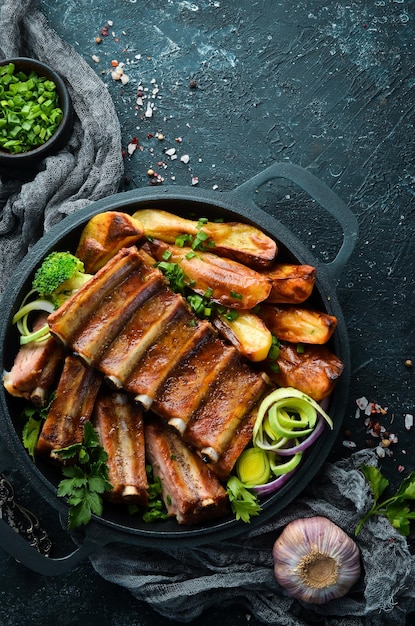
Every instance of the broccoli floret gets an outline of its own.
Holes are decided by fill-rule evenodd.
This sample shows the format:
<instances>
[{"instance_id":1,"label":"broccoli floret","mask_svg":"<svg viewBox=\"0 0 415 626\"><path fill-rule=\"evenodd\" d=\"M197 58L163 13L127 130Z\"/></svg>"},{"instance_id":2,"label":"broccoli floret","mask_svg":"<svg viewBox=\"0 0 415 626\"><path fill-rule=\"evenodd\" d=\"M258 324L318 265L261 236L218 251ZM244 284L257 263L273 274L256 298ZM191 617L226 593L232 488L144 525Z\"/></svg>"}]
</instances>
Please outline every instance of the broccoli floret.
<instances>
[{"instance_id":1,"label":"broccoli floret","mask_svg":"<svg viewBox=\"0 0 415 626\"><path fill-rule=\"evenodd\" d=\"M42 264L36 272L32 285L33 289L38 292L40 296L51 299L56 309L86 282L93 276L84 272L84 264L75 256L68 252L53 252L45 258Z\"/></svg>"}]
</instances>

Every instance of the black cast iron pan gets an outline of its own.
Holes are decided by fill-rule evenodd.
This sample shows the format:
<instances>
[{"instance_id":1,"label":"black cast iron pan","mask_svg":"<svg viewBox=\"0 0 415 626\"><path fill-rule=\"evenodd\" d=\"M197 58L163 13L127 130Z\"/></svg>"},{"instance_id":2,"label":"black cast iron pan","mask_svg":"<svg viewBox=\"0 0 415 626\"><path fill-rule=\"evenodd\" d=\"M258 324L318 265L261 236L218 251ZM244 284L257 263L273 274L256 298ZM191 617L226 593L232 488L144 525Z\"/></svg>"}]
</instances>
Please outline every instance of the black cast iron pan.
<instances>
[{"instance_id":1,"label":"black cast iron pan","mask_svg":"<svg viewBox=\"0 0 415 626\"><path fill-rule=\"evenodd\" d=\"M195 546L223 540L242 533L265 521L288 505L316 475L321 468L340 430L348 397L350 370L349 344L344 320L336 295L336 283L354 248L357 236L357 225L355 217L341 200L327 187L308 171L289 163L276 163L231 192L221 193L181 187L153 187L117 194L96 202L66 218L39 240L22 262L3 294L0 345L1 370L10 369L18 344L10 321L30 287L34 271L46 255L53 250L75 249L81 231L88 220L97 213L109 210L115 210L133 213L138 209L157 208L196 218L205 217L212 219L220 217L227 221L245 221L258 226L265 232L276 239L279 245L279 259L313 265L317 268L317 278L313 305L338 318L338 325L330 347L345 364L343 373L331 397L329 410L335 425L333 430L327 428L312 448L298 471L282 489L263 500L261 514L252 520L249 526L230 517L198 527L182 527L172 520L149 524L144 523L139 516L129 516L122 508L107 506L102 518L94 517L85 530L72 535L77 547L71 554L59 559L43 557L0 519L0 546L31 569L49 575L65 573L92 552L109 543L118 542L163 548ZM343 240L334 259L327 263L319 261L291 231L255 203L255 197L259 188L268 182L284 178L303 190L319 205L334 217L342 228ZM66 520L67 505L64 499L56 497L56 489L60 478L56 469L43 462L34 463L21 444L20 403L9 396L0 385L0 426L3 439L0 471L11 465L21 473L38 495L54 507L62 518Z\"/></svg>"}]
</instances>

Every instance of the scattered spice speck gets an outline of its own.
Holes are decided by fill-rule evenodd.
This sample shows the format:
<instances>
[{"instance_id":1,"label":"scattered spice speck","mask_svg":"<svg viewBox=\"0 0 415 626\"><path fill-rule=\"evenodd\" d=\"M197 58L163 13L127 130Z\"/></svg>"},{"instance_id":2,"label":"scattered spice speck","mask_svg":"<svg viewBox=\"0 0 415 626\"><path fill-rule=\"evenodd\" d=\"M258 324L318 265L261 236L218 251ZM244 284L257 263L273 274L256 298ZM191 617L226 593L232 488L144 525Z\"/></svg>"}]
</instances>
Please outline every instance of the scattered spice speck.
<instances>
[{"instance_id":1,"label":"scattered spice speck","mask_svg":"<svg viewBox=\"0 0 415 626\"><path fill-rule=\"evenodd\" d=\"M343 443L343 446L349 449L353 449L357 447L357 446L356 442L349 440L343 440L342 445Z\"/></svg>"},{"instance_id":2,"label":"scattered spice speck","mask_svg":"<svg viewBox=\"0 0 415 626\"><path fill-rule=\"evenodd\" d=\"M414 418L413 414L411 414L407 413L406 415L405 413L404 419L405 429L408 430L409 430L413 427L414 423Z\"/></svg>"}]
</instances>

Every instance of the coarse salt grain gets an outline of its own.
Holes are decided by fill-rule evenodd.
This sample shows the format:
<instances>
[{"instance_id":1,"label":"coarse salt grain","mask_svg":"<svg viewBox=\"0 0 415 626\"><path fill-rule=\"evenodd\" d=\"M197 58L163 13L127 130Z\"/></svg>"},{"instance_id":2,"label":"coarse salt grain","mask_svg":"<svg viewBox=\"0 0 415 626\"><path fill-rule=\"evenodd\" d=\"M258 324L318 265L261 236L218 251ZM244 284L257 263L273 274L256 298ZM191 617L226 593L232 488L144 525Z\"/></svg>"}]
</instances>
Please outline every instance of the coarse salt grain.
<instances>
[{"instance_id":1,"label":"coarse salt grain","mask_svg":"<svg viewBox=\"0 0 415 626\"><path fill-rule=\"evenodd\" d=\"M342 443L343 446L349 449L353 449L356 448L357 444L353 441L348 440L344 440Z\"/></svg>"},{"instance_id":2,"label":"coarse salt grain","mask_svg":"<svg viewBox=\"0 0 415 626\"><path fill-rule=\"evenodd\" d=\"M145 117L150 118L152 117L153 113L153 107L151 103L149 102L147 105L147 107L145 113Z\"/></svg>"},{"instance_id":3,"label":"coarse salt grain","mask_svg":"<svg viewBox=\"0 0 415 626\"><path fill-rule=\"evenodd\" d=\"M356 403L360 410L365 410L369 403L366 397L362 396L356 400Z\"/></svg>"},{"instance_id":4,"label":"coarse salt grain","mask_svg":"<svg viewBox=\"0 0 415 626\"><path fill-rule=\"evenodd\" d=\"M182 163L183 162L185 164L189 163L190 159L190 156L187 154L183 155L182 155L180 159Z\"/></svg>"},{"instance_id":5,"label":"coarse salt grain","mask_svg":"<svg viewBox=\"0 0 415 626\"><path fill-rule=\"evenodd\" d=\"M379 458L384 458L386 455L386 449L381 446L377 446L375 450L376 453Z\"/></svg>"},{"instance_id":6,"label":"coarse salt grain","mask_svg":"<svg viewBox=\"0 0 415 626\"><path fill-rule=\"evenodd\" d=\"M414 422L414 416L411 414L407 413L406 415L405 413L405 428L406 430L410 430L413 426Z\"/></svg>"}]
</instances>

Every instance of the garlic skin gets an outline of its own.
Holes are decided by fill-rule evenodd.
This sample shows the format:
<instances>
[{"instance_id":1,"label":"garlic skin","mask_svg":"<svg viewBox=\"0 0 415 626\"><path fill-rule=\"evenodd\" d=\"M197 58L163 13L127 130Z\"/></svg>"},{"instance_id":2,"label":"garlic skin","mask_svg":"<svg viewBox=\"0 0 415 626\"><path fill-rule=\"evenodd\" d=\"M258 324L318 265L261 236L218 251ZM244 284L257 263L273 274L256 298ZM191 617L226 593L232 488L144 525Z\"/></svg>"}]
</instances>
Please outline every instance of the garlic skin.
<instances>
[{"instance_id":1,"label":"garlic skin","mask_svg":"<svg viewBox=\"0 0 415 626\"><path fill-rule=\"evenodd\" d=\"M357 544L342 529L325 517L317 516L310 518L298 519L289 523L275 542L273 548L274 571L275 577L279 584L284 587L290 596L307 603L322 604L334 599L344 596L357 581L361 575L360 554Z\"/></svg>"}]
</instances>

